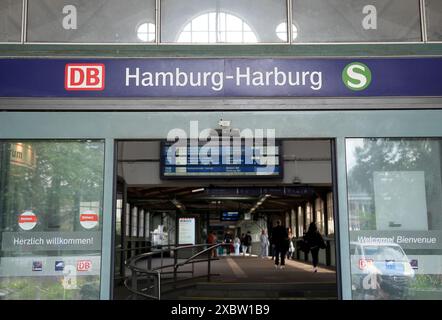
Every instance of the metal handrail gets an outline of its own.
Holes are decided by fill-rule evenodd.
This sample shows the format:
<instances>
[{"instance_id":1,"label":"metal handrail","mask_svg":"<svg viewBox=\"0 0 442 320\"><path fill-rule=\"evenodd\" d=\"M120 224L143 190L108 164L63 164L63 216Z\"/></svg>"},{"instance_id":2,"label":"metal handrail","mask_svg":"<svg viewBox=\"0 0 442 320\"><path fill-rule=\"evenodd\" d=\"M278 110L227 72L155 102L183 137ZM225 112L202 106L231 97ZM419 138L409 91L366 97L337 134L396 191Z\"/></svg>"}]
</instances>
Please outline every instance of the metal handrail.
<instances>
[{"instance_id":1,"label":"metal handrail","mask_svg":"<svg viewBox=\"0 0 442 320\"><path fill-rule=\"evenodd\" d=\"M229 245L230 247L230 244L224 243L219 243L203 250L192 256L185 261L181 263L176 264L175 267L178 268L178 267L183 266L188 263L192 260L201 255L205 253L210 252L214 249L221 246L225 246Z\"/></svg>"},{"instance_id":2,"label":"metal handrail","mask_svg":"<svg viewBox=\"0 0 442 320\"><path fill-rule=\"evenodd\" d=\"M167 244L169 245L151 245L139 247L127 248L122 248L121 245L116 247L115 251L122 252L133 251L145 249L151 249L167 247L173 247L176 245Z\"/></svg>"},{"instance_id":3,"label":"metal handrail","mask_svg":"<svg viewBox=\"0 0 442 320\"><path fill-rule=\"evenodd\" d=\"M162 269L173 267L174 282L177 282L177 278L178 268L190 263L208 262L208 273L207 275L210 281L211 260L215 260L209 255L207 259L203 259L195 261L195 258L207 253L208 254L213 250L221 246L226 246L231 244L221 243L209 246L211 244L205 244L187 245L171 248L171 246L167 245L168 249L162 249L157 251L145 253L135 256L124 263L132 271L131 280L132 287L128 285L129 278L125 279L124 282L125 287L130 291L135 294L148 298L161 300L161 281ZM138 274L145 274L147 277L154 276L154 283L153 287L155 291L156 295L147 294L138 290ZM153 256L161 253L161 265L153 269L143 269L137 266L136 263L143 259L150 258ZM208 247L195 254L183 262L178 263L177 258L177 250L198 248L200 247ZM174 263L170 265L163 265L163 259L164 253L174 251ZM172 272L165 272L162 274L170 273ZM192 274L194 272L192 266Z\"/></svg>"}]
</instances>

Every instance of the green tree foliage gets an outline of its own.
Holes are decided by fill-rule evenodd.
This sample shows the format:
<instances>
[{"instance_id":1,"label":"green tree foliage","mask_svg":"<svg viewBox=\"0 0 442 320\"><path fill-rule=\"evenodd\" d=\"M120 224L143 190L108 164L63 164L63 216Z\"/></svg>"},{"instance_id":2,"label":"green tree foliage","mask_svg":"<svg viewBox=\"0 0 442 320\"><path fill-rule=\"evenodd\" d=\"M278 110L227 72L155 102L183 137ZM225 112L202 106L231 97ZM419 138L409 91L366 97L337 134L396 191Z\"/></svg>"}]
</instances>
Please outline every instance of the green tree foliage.
<instances>
[{"instance_id":1,"label":"green tree foliage","mask_svg":"<svg viewBox=\"0 0 442 320\"><path fill-rule=\"evenodd\" d=\"M80 209L91 209L98 213L101 221L102 212L104 169L104 143L99 141L31 141L9 142L0 142L0 244L2 232L13 231L18 232L22 231L18 224L18 216L25 211L29 210L35 213L38 219L38 223L32 231L52 232L85 231L79 224ZM1 270L0 289L8 295L7 299L99 299L99 276L78 276L78 290L64 290L60 280L64 275L57 276L23 277L8 276L8 270ZM66 251L61 250L44 252L40 251L32 252L27 251L5 252L0 251L0 259L18 256L56 256L60 257L74 255L81 257L85 252ZM87 252L87 254L101 254L98 252ZM97 229L101 229L101 223L99 223Z\"/></svg>"},{"instance_id":2,"label":"green tree foliage","mask_svg":"<svg viewBox=\"0 0 442 320\"><path fill-rule=\"evenodd\" d=\"M1 229L17 230L17 215L26 210L31 210L37 214L40 223L36 230L76 230L78 221L80 202L98 202L101 206L103 189L104 148L102 142L88 142L72 141L68 142L52 141L50 142L24 142L25 145L30 145L36 159L32 165L27 164L19 165L11 163L2 165L9 168L6 186L1 184L0 188L4 191L3 206L5 212L0 213L6 217ZM11 150L13 144L4 142L10 146L4 149Z\"/></svg>"}]
</instances>

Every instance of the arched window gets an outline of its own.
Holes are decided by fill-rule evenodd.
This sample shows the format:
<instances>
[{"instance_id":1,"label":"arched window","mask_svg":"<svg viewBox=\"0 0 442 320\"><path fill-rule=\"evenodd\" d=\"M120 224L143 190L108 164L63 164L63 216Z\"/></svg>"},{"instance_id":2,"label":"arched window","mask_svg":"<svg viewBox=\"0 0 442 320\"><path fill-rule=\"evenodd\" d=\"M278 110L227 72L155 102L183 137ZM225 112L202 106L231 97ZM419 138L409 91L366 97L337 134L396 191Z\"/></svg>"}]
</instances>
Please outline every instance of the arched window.
<instances>
[{"instance_id":1,"label":"arched window","mask_svg":"<svg viewBox=\"0 0 442 320\"><path fill-rule=\"evenodd\" d=\"M137 28L137 35L138 39L144 42L151 42L155 41L155 25L152 23L141 23Z\"/></svg>"},{"instance_id":2,"label":"arched window","mask_svg":"<svg viewBox=\"0 0 442 320\"><path fill-rule=\"evenodd\" d=\"M275 31L278 38L283 41L286 42L287 42L287 33L288 35L287 28L287 23L283 22L277 26L277 27ZM298 35L298 30L294 23L293 25L292 23L292 39L295 41Z\"/></svg>"},{"instance_id":3,"label":"arched window","mask_svg":"<svg viewBox=\"0 0 442 320\"><path fill-rule=\"evenodd\" d=\"M185 26L179 35L177 42L182 43L257 43L258 41L255 33L245 21L234 15L223 12L209 12L201 15L195 18L186 25Z\"/></svg>"}]
</instances>

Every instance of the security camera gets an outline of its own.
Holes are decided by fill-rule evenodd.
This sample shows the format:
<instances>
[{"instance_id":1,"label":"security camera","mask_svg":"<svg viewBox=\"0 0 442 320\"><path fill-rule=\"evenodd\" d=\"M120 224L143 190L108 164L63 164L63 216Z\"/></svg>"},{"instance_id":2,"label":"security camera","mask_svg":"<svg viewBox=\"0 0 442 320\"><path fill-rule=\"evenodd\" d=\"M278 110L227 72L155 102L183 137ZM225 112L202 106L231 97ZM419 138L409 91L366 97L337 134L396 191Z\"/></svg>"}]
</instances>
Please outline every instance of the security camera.
<instances>
[{"instance_id":1,"label":"security camera","mask_svg":"<svg viewBox=\"0 0 442 320\"><path fill-rule=\"evenodd\" d=\"M231 121L227 120L220 119L218 123L220 127L225 128L226 128L230 127L231 123Z\"/></svg>"}]
</instances>

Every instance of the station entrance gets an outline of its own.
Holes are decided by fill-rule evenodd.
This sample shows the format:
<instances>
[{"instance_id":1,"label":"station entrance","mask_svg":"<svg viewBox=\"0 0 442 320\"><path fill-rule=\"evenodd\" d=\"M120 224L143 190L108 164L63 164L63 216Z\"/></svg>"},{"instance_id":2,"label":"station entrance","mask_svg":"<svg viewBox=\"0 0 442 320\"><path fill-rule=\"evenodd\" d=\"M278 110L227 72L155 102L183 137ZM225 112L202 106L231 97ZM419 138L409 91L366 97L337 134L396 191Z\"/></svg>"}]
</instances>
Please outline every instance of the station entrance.
<instances>
[{"instance_id":1,"label":"station entrance","mask_svg":"<svg viewBox=\"0 0 442 320\"><path fill-rule=\"evenodd\" d=\"M336 215L332 152L333 140L284 139L276 142L275 176L270 178L261 176L247 176L251 169L243 169L240 163L221 175L217 164L199 165L197 169L181 164L179 170L171 167L165 156L167 145L162 141L118 141L117 146L117 172L113 299L336 299L338 295L336 272L337 268L335 226ZM317 268L313 264L312 250L305 252L302 241L312 223L316 226L324 241L324 247L319 250ZM279 224L287 231L288 244L283 267L280 254L276 265L275 227Z\"/></svg>"}]
</instances>

